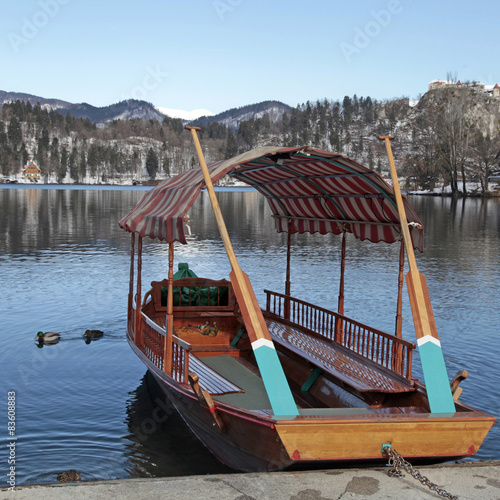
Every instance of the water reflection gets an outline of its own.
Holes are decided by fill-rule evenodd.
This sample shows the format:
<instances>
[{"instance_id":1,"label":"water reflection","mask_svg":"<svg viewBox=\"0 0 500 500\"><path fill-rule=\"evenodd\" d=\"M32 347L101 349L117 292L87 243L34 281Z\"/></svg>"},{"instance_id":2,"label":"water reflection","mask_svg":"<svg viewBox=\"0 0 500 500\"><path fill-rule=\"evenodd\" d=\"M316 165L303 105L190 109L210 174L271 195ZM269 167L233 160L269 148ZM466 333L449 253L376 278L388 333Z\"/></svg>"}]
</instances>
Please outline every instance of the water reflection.
<instances>
[{"instance_id":1,"label":"water reflection","mask_svg":"<svg viewBox=\"0 0 500 500\"><path fill-rule=\"evenodd\" d=\"M124 232L116 230L118 220L134 206L145 192L137 190L123 191L110 191L98 190L0 189L0 202L2 217L0 217L0 250L11 255L27 254L44 249L76 244L85 245L92 243L92 245L100 244L107 247L123 246L126 240Z\"/></svg>"},{"instance_id":2,"label":"water reflection","mask_svg":"<svg viewBox=\"0 0 500 500\"><path fill-rule=\"evenodd\" d=\"M130 394L130 398L127 403L127 417L126 421L129 431L127 437L126 452L128 459L127 471L131 477L153 477L225 473L232 472L216 459L192 433L171 404L165 397L151 373L146 372L137 389Z\"/></svg>"},{"instance_id":3,"label":"water reflection","mask_svg":"<svg viewBox=\"0 0 500 500\"><path fill-rule=\"evenodd\" d=\"M131 210L143 195L143 191L0 189L0 266L2 331L0 337L0 372L5 390L15 390L20 397L17 412L19 435L23 445L18 484L53 482L58 472L73 468L81 471L84 479L162 476L217 472L221 466L187 430L175 412L159 423L158 396L145 376L146 370L125 341L125 324L129 269L130 237L118 227L118 220ZM412 197L411 201L426 226L426 254L417 256L420 271L426 276L450 378L462 367L470 371L460 400L496 415L500 413L498 393L500 346L496 337L500 316L499 280L500 200ZM261 305L264 301L263 289L284 290L286 258L286 234L277 234L265 200L254 192L222 193L218 196L240 265L249 275ZM347 314L386 331L393 331L395 321L399 246L360 242L350 236L347 243L345 306ZM337 302L341 238L307 234L293 236L292 267L292 294L335 310ZM176 262L187 262L198 275L216 279L227 278L230 269L206 193L202 194L190 211L192 232L187 246L176 245ZM161 242L144 240L143 284L168 276L168 246ZM500 458L500 426L494 427L476 458ZM61 331L59 343L39 349L32 337L39 331ZM414 342L411 314L405 294L403 335ZM104 338L86 345L82 334L88 329L104 330ZM0 463L4 463L5 437L0 435ZM6 400L0 400L0 411L6 415ZM417 355L414 374L420 375Z\"/></svg>"}]
</instances>

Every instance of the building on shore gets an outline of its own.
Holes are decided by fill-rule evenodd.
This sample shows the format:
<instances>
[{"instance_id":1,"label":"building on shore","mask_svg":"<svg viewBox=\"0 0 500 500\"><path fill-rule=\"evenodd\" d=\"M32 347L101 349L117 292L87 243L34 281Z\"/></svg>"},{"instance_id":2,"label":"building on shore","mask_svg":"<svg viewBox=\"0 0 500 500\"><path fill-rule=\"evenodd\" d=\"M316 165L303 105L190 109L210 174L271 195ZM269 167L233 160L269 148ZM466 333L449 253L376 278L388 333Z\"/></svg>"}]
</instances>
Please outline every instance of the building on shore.
<instances>
[{"instance_id":1,"label":"building on shore","mask_svg":"<svg viewBox=\"0 0 500 500\"><path fill-rule=\"evenodd\" d=\"M23 177L28 180L32 182L37 182L39 181L41 176L41 172L39 168L35 165L33 161L30 161L27 166L23 172Z\"/></svg>"}]
</instances>

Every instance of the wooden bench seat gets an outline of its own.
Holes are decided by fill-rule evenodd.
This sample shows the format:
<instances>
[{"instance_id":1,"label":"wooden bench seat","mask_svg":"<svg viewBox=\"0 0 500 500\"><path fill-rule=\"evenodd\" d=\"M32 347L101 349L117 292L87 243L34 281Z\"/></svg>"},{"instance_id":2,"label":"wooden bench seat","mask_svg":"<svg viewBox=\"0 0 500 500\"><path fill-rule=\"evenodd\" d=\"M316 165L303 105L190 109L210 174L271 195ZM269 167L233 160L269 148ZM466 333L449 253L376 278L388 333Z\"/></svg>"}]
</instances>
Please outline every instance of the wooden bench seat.
<instances>
[{"instance_id":1,"label":"wooden bench seat","mask_svg":"<svg viewBox=\"0 0 500 500\"><path fill-rule=\"evenodd\" d=\"M306 359L312 364L329 373L342 382L360 392L397 393L414 391L415 389L412 383L402 377L383 368L379 368L373 363L364 359L345 348L330 341L310 335L299 329L272 319L266 318L266 322L273 341Z\"/></svg>"},{"instance_id":2,"label":"wooden bench seat","mask_svg":"<svg viewBox=\"0 0 500 500\"><path fill-rule=\"evenodd\" d=\"M202 390L207 390L212 395L220 395L245 392L241 388L234 384L211 368L198 358L190 353L189 358L189 373L195 372L199 378L198 382Z\"/></svg>"}]
</instances>

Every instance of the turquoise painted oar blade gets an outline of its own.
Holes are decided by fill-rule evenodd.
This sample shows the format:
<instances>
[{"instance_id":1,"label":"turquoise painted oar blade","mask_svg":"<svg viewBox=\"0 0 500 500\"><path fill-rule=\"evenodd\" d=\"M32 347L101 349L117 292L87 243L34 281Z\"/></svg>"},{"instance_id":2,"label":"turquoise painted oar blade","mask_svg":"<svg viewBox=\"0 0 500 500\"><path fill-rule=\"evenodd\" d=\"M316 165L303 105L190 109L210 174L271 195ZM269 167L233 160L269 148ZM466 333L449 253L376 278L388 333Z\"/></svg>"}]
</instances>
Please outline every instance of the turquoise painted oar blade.
<instances>
[{"instance_id":1,"label":"turquoise painted oar blade","mask_svg":"<svg viewBox=\"0 0 500 500\"><path fill-rule=\"evenodd\" d=\"M262 340L260 341L255 341L252 345L254 353L268 397L271 403L274 416L296 415L299 414L280 362L272 341ZM254 344L260 344L255 347Z\"/></svg>"},{"instance_id":2,"label":"turquoise painted oar blade","mask_svg":"<svg viewBox=\"0 0 500 500\"><path fill-rule=\"evenodd\" d=\"M230 278L233 285L233 289L241 311L260 373L272 408L273 414L277 416L294 415L299 414L287 380L270 336L268 329L247 274L241 271L242 279L249 295L245 297L242 292L242 287L237 278L234 269L230 274ZM250 307L254 316L253 321L250 321Z\"/></svg>"},{"instance_id":3,"label":"turquoise painted oar blade","mask_svg":"<svg viewBox=\"0 0 500 500\"><path fill-rule=\"evenodd\" d=\"M435 322L425 277L417 270L410 270L406 277L417 341L430 409L432 413L455 413L455 404L451 390L443 354ZM424 300L417 301L417 292Z\"/></svg>"},{"instance_id":4,"label":"turquoise painted oar blade","mask_svg":"<svg viewBox=\"0 0 500 500\"><path fill-rule=\"evenodd\" d=\"M432 413L455 413L455 405L451 391L443 354L440 342L430 335L427 335L417 340L424 378L430 407Z\"/></svg>"}]
</instances>

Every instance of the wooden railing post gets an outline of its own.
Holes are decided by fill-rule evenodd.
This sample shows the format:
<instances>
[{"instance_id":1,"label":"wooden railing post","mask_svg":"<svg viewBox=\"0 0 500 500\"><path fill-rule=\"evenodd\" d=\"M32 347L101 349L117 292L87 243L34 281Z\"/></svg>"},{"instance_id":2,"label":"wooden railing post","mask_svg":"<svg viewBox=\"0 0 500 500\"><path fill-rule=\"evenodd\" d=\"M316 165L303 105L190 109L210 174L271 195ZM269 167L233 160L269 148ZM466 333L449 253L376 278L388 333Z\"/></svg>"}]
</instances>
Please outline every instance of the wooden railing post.
<instances>
[{"instance_id":1,"label":"wooden railing post","mask_svg":"<svg viewBox=\"0 0 500 500\"><path fill-rule=\"evenodd\" d=\"M184 383L188 383L189 371L189 350L187 350L183 349L184 357L184 376L183 381Z\"/></svg>"}]
</instances>

